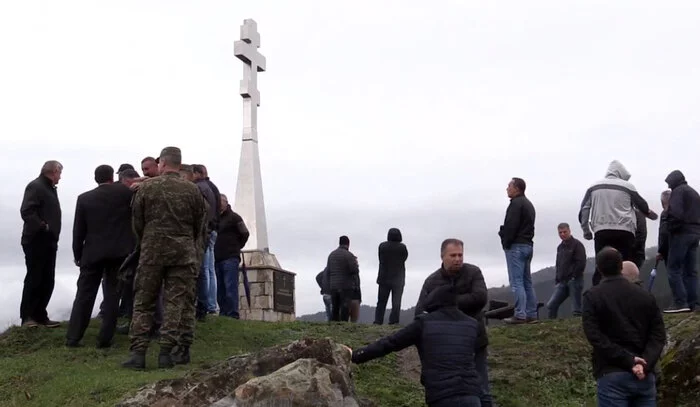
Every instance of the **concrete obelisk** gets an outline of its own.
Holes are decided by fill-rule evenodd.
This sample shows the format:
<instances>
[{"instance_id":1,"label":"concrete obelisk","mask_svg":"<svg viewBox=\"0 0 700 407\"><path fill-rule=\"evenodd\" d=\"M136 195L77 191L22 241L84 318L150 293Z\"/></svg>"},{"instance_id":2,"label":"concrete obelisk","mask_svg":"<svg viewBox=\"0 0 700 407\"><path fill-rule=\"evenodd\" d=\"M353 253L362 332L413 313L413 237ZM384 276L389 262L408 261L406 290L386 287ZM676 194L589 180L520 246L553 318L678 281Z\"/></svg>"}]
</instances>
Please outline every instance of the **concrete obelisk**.
<instances>
[{"instance_id":1,"label":"concrete obelisk","mask_svg":"<svg viewBox=\"0 0 700 407\"><path fill-rule=\"evenodd\" d=\"M260 94L257 88L257 73L266 71L266 58L258 51L260 40L256 22L251 19L246 19L240 29L240 40L234 42L234 55L244 63L243 78L240 82L240 94L243 99L243 127L242 142L234 207L234 211L242 217L250 232L250 237L244 248L242 255L248 272L251 306L247 308L247 300L242 280L239 287L240 299L240 315L242 319L273 321L295 320L294 274L281 268L275 256L270 252L269 248L258 144L257 121L257 109L260 104Z\"/></svg>"}]
</instances>

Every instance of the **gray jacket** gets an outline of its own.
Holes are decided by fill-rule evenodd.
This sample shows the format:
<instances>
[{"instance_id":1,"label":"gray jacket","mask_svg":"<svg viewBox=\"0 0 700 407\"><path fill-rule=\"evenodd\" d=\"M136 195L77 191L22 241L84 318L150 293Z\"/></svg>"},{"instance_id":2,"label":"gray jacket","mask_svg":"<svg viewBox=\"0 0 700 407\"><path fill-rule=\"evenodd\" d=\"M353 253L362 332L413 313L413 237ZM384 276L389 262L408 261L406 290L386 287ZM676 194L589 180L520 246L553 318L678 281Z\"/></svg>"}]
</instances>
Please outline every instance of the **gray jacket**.
<instances>
[{"instance_id":1,"label":"gray jacket","mask_svg":"<svg viewBox=\"0 0 700 407\"><path fill-rule=\"evenodd\" d=\"M632 175L619 161L615 160L610 163L605 178L592 185L586 192L582 202L579 214L579 220L584 234L596 233L602 230L622 230L635 234L637 227L635 208L654 221L658 216L651 214L647 203L639 194L634 186L628 181Z\"/></svg>"}]
</instances>

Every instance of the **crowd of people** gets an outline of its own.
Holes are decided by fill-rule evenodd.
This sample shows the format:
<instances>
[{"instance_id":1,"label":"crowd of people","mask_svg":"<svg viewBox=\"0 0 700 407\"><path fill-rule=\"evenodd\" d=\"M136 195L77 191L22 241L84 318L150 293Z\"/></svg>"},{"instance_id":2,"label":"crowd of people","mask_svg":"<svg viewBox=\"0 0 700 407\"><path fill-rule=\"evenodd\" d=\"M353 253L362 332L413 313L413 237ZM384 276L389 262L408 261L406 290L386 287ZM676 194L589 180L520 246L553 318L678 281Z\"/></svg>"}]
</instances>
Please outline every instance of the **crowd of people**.
<instances>
[{"instance_id":1,"label":"crowd of people","mask_svg":"<svg viewBox=\"0 0 700 407\"><path fill-rule=\"evenodd\" d=\"M72 247L75 265L80 269L76 293L66 334L66 347L79 347L90 321L98 292L102 286L103 301L100 307L101 325L96 345L99 349L111 347L115 333L129 334L131 356L122 366L137 369L145 369L145 355L151 340L159 337L160 347L158 366L163 369L190 362L190 346L194 338L195 320L204 321L209 313L238 319L238 271L242 250L248 239L249 233L242 218L232 210L226 197L209 178L205 165L183 165L180 148L166 146L157 158L147 157L141 161L142 177L131 164L122 164L118 169L116 182L113 166L101 165L95 169L94 177L97 187L78 196L75 210ZM61 228L61 209L57 189L64 166L57 161L46 161L39 176L26 186L20 212L24 223L22 242L27 270L20 309L22 327L59 327L60 323L49 318L47 308L54 286L56 254ZM129 318L128 324L117 328L119 315Z\"/></svg>"},{"instance_id":2,"label":"crowd of people","mask_svg":"<svg viewBox=\"0 0 700 407\"><path fill-rule=\"evenodd\" d=\"M238 272L240 253L249 236L244 222L209 179L205 165L184 165L178 147L165 147L159 157L141 160L142 178L131 165L120 166L116 183L112 167L103 164L94 171L97 188L78 196L73 234L73 252L80 274L65 345L80 346L101 283L103 289L102 322L97 347L110 347L120 312L130 316L131 357L122 365L139 369L145 368L145 354L152 337L160 335L159 368L189 362L195 320L204 320L209 312L238 318ZM661 193L662 214L659 218L629 181L631 175L619 161L611 161L604 178L586 191L578 214L584 239L594 241L596 265L591 288L583 293L586 250L565 222L556 226L561 242L557 249L555 291L547 303L550 318L556 318L561 304L571 296L574 315L582 317L583 329L593 349L593 371L597 381L599 406L655 405L655 366L666 341L663 317L654 297L640 285L639 268L645 260L646 219L660 219L657 261L665 261L674 304L662 312L679 313L698 310L697 281L697 257L700 238L700 197L677 169L664 179L670 189ZM420 354L427 403L431 406L493 406L488 376L488 337L483 317L489 294L480 267L464 262L464 242L448 238L440 245L441 267L425 279L415 308L415 321L391 335L352 353L353 362L362 363L415 344ZM22 241L27 268L20 313L23 326L57 327L61 324L49 319L46 309L53 289L56 250L61 228L61 211L56 189L63 167L58 161L47 161L38 178L28 183L20 211L24 222ZM539 323L537 300L531 279L536 210L525 194L526 184L522 178L512 178L505 189L510 200L499 234L514 300L513 316L503 320L510 325ZM316 276L329 321L358 321L361 298L359 265L347 236L340 236L338 248L329 254L324 270ZM388 298L393 297L389 324L398 324L408 255L400 230L393 227L379 246L378 297L374 324L383 324Z\"/></svg>"}]
</instances>

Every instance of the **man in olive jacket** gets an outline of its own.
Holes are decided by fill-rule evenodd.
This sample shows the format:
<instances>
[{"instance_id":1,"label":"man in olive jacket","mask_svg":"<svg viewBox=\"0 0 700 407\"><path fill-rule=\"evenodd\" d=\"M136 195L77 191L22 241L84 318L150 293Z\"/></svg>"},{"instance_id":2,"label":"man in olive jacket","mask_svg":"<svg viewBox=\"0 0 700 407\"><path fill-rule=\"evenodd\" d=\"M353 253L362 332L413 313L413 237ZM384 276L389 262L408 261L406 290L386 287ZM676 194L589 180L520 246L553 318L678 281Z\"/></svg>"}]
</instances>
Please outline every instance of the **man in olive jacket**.
<instances>
[{"instance_id":1,"label":"man in olive jacket","mask_svg":"<svg viewBox=\"0 0 700 407\"><path fill-rule=\"evenodd\" d=\"M442 265L439 269L426 278L420 293L414 316L418 317L425 313L426 299L431 292L437 288L446 285L454 285L457 295L457 307L464 313L479 321L479 328L476 343L475 364L480 376L481 398L481 407L492 407L492 401L488 376L487 351L488 339L485 328L483 310L487 303L487 290L483 275L479 267L463 262L463 249L464 245L461 240L452 238L444 240L441 246Z\"/></svg>"}]
</instances>

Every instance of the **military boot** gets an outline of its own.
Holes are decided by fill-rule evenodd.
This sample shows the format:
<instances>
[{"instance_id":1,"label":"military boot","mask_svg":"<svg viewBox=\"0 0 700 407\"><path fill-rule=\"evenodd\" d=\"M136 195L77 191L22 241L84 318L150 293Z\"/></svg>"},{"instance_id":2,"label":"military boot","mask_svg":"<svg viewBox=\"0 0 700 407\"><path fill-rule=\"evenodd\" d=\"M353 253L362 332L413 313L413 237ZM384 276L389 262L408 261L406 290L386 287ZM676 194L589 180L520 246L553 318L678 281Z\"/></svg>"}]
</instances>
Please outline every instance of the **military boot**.
<instances>
[{"instance_id":1,"label":"military boot","mask_svg":"<svg viewBox=\"0 0 700 407\"><path fill-rule=\"evenodd\" d=\"M145 368L145 359L146 357L145 352L140 352L132 351L129 359L121 364L123 368L136 369L140 370Z\"/></svg>"},{"instance_id":2,"label":"military boot","mask_svg":"<svg viewBox=\"0 0 700 407\"><path fill-rule=\"evenodd\" d=\"M185 365L190 363L190 355L189 346L179 346L176 352L172 355L172 359L175 364Z\"/></svg>"},{"instance_id":3,"label":"military boot","mask_svg":"<svg viewBox=\"0 0 700 407\"><path fill-rule=\"evenodd\" d=\"M173 361L172 348L161 348L158 358L158 368L163 369L173 368L175 364Z\"/></svg>"}]
</instances>

